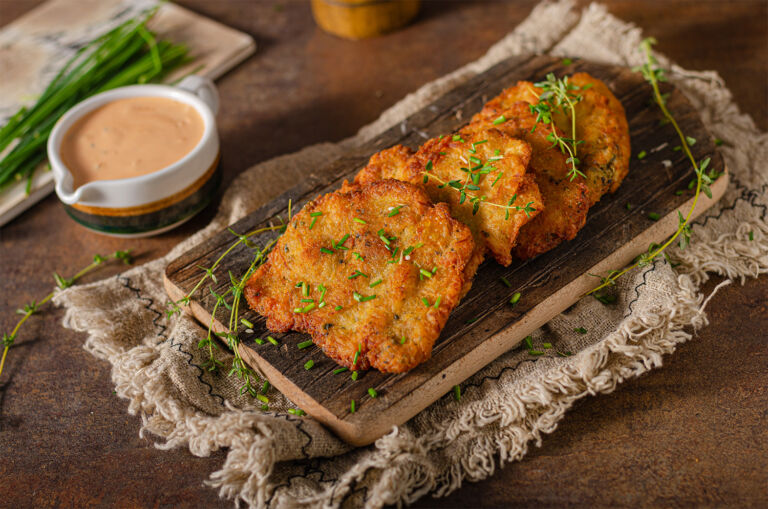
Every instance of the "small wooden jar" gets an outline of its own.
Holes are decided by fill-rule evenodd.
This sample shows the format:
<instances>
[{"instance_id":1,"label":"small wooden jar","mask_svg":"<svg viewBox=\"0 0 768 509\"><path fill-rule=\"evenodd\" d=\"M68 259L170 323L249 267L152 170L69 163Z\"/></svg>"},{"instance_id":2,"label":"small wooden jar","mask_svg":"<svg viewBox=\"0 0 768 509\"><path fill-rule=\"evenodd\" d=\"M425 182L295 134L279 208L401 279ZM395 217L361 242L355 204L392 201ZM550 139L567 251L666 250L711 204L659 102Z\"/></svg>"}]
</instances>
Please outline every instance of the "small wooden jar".
<instances>
[{"instance_id":1,"label":"small wooden jar","mask_svg":"<svg viewBox=\"0 0 768 509\"><path fill-rule=\"evenodd\" d=\"M404 26L417 15L420 5L420 0L311 0L313 15L317 24L324 30L335 35L349 39L360 39L377 36Z\"/></svg>"}]
</instances>

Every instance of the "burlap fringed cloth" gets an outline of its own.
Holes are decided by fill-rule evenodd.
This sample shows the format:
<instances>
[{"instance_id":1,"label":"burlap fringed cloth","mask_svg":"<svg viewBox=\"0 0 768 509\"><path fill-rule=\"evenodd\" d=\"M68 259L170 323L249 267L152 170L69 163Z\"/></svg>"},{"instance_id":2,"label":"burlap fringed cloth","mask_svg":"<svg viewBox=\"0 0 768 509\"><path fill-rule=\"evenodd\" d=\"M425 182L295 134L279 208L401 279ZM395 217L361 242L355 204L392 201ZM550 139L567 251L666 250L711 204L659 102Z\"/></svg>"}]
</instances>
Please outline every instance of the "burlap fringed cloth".
<instances>
[{"instance_id":1,"label":"burlap fringed cloth","mask_svg":"<svg viewBox=\"0 0 768 509\"><path fill-rule=\"evenodd\" d=\"M768 136L758 131L750 117L739 112L722 80L713 72L688 72L661 58L670 78L688 96L715 137L726 140L721 148L731 173L731 185L721 202L695 223L691 246L682 252L671 251L676 268L663 259L620 280L616 288L617 304L609 307L587 297L534 334L534 347L544 340L575 355L565 358L549 355L534 357L519 349L510 351L462 384L464 394L458 403L448 395L370 446L353 450L310 418L290 416L288 402L278 394L270 394L270 413L261 412L250 398L239 395L233 379L201 370L204 359L196 344L205 331L188 315L165 320L162 272L169 261L288 188L309 168L317 167L398 122L459 83L510 56L523 53L549 53L626 66L641 64L640 30L609 15L599 4L579 12L567 1L541 3L525 21L478 60L416 91L382 114L378 120L342 143L317 145L260 164L243 173L229 189L213 222L162 258L103 281L62 291L55 300L67 309L64 326L88 333L85 349L110 362L117 395L130 401L129 412L142 415L142 431L158 436L158 448L186 447L200 457L224 447L229 451L224 465L210 476L209 484L226 497L255 506L297 506L381 505L411 502L425 495L443 496L458 488L462 482L491 476L498 465L523 458L530 443L540 444L544 434L552 432L575 400L585 396L612 391L619 383L661 365L663 358L707 323L705 297L697 290L712 272L736 281L768 272ZM573 332L584 325L589 331L584 335ZM229 363L228 355L221 351L221 361ZM271 186L257 185L268 178Z\"/></svg>"}]
</instances>

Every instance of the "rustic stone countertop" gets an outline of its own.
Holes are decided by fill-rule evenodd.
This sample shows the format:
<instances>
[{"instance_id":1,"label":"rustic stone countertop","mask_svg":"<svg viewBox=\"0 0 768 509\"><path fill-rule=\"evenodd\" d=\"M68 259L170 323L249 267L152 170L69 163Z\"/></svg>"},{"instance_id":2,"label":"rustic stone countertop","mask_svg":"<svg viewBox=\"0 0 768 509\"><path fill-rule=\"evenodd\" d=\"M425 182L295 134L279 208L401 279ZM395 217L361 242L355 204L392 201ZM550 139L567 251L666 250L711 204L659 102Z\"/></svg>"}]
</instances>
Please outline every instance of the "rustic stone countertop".
<instances>
[{"instance_id":1,"label":"rustic stone countertop","mask_svg":"<svg viewBox=\"0 0 768 509\"><path fill-rule=\"evenodd\" d=\"M768 278L733 284L720 291L707 310L712 323L665 361L664 367L621 385L613 394L582 400L572 409L556 431L518 463L508 465L483 482L466 484L446 499L422 498L415 507L584 506L768 506ZM219 115L225 185L251 164L321 141L336 141L351 135L408 93L478 57L528 15L535 2L426 2L416 23L396 33L361 42L349 42L324 34L313 24L308 3L302 1L184 0L181 4L253 35L259 46L257 53L219 81L222 103ZM126 413L127 403L113 394L108 365L82 350L83 335L61 328L62 310L51 308L30 320L11 351L0 384L0 507L166 506L183 507L232 507L202 482L224 461L224 452L198 459L185 450L161 451L137 435L141 420ZM768 1L617 0L604 2L614 15L636 23L659 40L658 49L688 69L716 69L725 79L741 109L751 114L761 129L768 129ZM51 196L0 230L0 331L10 330L16 319L15 308L50 291L53 270L68 275L84 265L93 254L133 247L140 263L157 257L207 223L214 211L212 207L181 228L159 237L134 241L106 238L84 231L68 218L55 196ZM0 27L39 4L40 0L0 0ZM112 265L93 277L106 277L120 269ZM704 293L712 290L719 277L704 285Z\"/></svg>"}]
</instances>

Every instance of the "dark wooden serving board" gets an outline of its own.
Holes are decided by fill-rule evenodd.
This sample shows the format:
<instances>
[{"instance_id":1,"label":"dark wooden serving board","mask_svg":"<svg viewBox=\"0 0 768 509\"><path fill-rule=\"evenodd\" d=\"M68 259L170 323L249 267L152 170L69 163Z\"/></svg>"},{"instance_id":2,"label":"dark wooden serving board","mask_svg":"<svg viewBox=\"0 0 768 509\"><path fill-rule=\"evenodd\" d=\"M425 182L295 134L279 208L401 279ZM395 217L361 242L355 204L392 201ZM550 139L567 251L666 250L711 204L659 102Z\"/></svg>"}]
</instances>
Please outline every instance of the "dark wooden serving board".
<instances>
[{"instance_id":1,"label":"dark wooden serving board","mask_svg":"<svg viewBox=\"0 0 768 509\"><path fill-rule=\"evenodd\" d=\"M407 119L407 132L397 125L332 163L322 178L309 173L299 185L231 226L235 232L246 232L286 216L289 199L295 211L319 195L337 189L345 178L350 179L375 152L400 142L414 148L424 142L423 133L431 137L456 131L481 109L484 102L519 80L540 80L550 71L560 75L585 71L605 81L625 106L630 128L633 155L644 149L648 155L642 160L632 157L630 173L617 193L606 196L590 210L586 225L576 238L539 257L506 268L487 260L479 269L470 292L452 314L433 351L431 359L406 374L390 375L370 370L353 382L348 373L333 375L336 364L315 347L299 350L296 345L309 337L300 333L271 334L280 344L255 345L253 338L268 336L263 319L247 309L243 316L255 324L253 333L240 332L242 357L269 377L270 382L306 412L335 431L343 439L358 446L369 443L404 422L522 340L525 336L568 307L600 282L587 273L602 274L624 266L653 242L663 241L677 229L677 211L687 212L694 196L689 190L677 196L674 191L686 189L694 174L683 153L671 149L678 144L673 127L660 125L659 109L651 103L651 91L640 75L625 68L606 66L578 60L569 65L549 56L515 57L502 62L451 91ZM186 295L202 276L199 266L209 267L234 240L230 232L224 231L168 264L165 275L166 290L174 301ZM711 168L725 173L723 161L692 105L675 87L665 83L662 91L669 94L668 105L686 134L698 139L692 150L697 160L712 157ZM219 285L212 285L217 293L227 286L227 271L242 275L251 261L251 251L239 245L219 267ZM204 324L209 324L215 300L206 289L191 300L190 311ZM712 185L713 198L700 197L695 213L699 215L719 199L728 184L727 172ZM221 332L228 317L222 310L213 323ZM516 291L524 296L514 308L506 303ZM302 366L311 358L316 366L309 372ZM377 390L379 396L373 400L367 393L369 386ZM655 222L647 216L653 211L662 217ZM350 413L350 401L356 400L357 412ZM500 282L501 275L511 282L510 289ZM259 237L260 244L270 236Z\"/></svg>"}]
</instances>

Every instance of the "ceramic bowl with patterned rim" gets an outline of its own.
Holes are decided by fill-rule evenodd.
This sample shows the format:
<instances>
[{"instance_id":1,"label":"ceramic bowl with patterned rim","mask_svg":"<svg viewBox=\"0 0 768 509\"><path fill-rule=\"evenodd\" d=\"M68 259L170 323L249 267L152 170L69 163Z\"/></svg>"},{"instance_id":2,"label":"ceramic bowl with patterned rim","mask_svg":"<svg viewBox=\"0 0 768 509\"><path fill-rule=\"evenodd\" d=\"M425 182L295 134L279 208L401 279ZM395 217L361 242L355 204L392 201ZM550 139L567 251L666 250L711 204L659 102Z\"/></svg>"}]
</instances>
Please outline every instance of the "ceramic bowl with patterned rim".
<instances>
[{"instance_id":1,"label":"ceramic bowl with patterned rim","mask_svg":"<svg viewBox=\"0 0 768 509\"><path fill-rule=\"evenodd\" d=\"M55 190L70 217L83 226L101 234L123 237L142 237L162 233L182 224L204 208L212 200L220 181L218 167L220 156L220 147L215 117L219 104L218 94L212 80L190 75L176 86L156 85L137 85L118 88L95 95L76 105L61 117L51 132L47 147L49 159L56 183ZM92 181L75 188L72 175L62 161L60 154L62 139L69 128L85 114L112 101L132 97L163 97L176 100L194 107L203 119L204 131L201 139L195 147L181 159L163 169L144 175L128 178Z\"/></svg>"}]
</instances>

